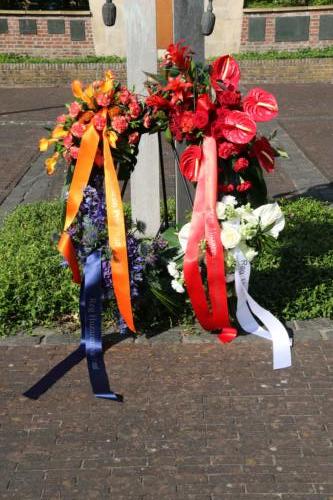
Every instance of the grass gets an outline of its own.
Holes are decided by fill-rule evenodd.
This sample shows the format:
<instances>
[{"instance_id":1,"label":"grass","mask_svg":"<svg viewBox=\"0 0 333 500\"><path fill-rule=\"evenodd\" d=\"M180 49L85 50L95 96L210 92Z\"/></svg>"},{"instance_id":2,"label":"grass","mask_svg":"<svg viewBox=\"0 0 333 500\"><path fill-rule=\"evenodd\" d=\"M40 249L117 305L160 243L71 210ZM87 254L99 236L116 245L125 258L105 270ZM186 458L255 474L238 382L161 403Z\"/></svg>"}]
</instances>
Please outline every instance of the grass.
<instances>
[{"instance_id":1,"label":"grass","mask_svg":"<svg viewBox=\"0 0 333 500\"><path fill-rule=\"evenodd\" d=\"M66 321L70 323L78 319L78 287L72 284L69 271L61 265L62 260L56 249L54 235L61 230L61 202L40 202L25 206L20 206L6 218L0 232L0 335L7 335L39 325L50 325ZM282 208L286 217L286 228L279 239L270 250L265 250L255 262L251 279L251 294L265 307L282 319L309 319L319 317L333 318L333 209L325 203L309 198L304 198L294 201L282 201ZM172 219L174 216L174 203L169 205Z\"/></svg>"}]
</instances>

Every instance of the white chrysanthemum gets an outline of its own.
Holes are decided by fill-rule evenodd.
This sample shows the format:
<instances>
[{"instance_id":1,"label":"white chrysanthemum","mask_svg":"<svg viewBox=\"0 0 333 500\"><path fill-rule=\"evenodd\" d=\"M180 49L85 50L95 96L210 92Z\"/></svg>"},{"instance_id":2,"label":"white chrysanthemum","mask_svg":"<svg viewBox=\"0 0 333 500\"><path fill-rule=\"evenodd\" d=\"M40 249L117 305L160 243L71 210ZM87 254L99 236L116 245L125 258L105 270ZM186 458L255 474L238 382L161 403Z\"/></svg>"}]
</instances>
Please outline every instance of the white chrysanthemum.
<instances>
[{"instance_id":1,"label":"white chrysanthemum","mask_svg":"<svg viewBox=\"0 0 333 500\"><path fill-rule=\"evenodd\" d=\"M172 288L178 293L184 293L185 291L184 287L183 287L182 283L181 283L175 279L171 281L171 284Z\"/></svg>"},{"instance_id":2,"label":"white chrysanthemum","mask_svg":"<svg viewBox=\"0 0 333 500\"><path fill-rule=\"evenodd\" d=\"M170 275L174 278L179 278L180 274L178 270L175 262L171 261L167 266L167 269Z\"/></svg>"},{"instance_id":3,"label":"white chrysanthemum","mask_svg":"<svg viewBox=\"0 0 333 500\"><path fill-rule=\"evenodd\" d=\"M240 242L241 240L241 235L237 228L232 224L230 224L226 222L227 223L223 223L223 226L221 234L221 240L224 247L224 248L229 249L235 248Z\"/></svg>"},{"instance_id":4,"label":"white chrysanthemum","mask_svg":"<svg viewBox=\"0 0 333 500\"><path fill-rule=\"evenodd\" d=\"M275 203L263 205L254 210L253 213L259 220L260 226L263 231L275 238L278 238L279 233L284 229L285 223L285 218L278 204Z\"/></svg>"},{"instance_id":5,"label":"white chrysanthemum","mask_svg":"<svg viewBox=\"0 0 333 500\"><path fill-rule=\"evenodd\" d=\"M178 235L179 242L181 247L184 252L186 251L187 244L189 237L191 224L189 223L188 223L184 225L179 232Z\"/></svg>"}]
</instances>

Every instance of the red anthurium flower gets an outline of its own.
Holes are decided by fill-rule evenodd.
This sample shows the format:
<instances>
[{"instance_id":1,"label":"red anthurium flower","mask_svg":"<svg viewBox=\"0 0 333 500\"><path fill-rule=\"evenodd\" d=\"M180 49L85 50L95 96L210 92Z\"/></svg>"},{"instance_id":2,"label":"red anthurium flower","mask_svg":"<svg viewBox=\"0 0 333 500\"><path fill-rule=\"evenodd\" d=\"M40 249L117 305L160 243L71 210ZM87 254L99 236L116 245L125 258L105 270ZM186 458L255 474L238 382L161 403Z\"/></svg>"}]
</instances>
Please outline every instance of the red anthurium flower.
<instances>
[{"instance_id":1,"label":"red anthurium flower","mask_svg":"<svg viewBox=\"0 0 333 500\"><path fill-rule=\"evenodd\" d=\"M272 172L274 170L276 153L270 144L266 137L262 137L254 143L253 147L252 147L250 155L256 157L261 167L268 172Z\"/></svg>"},{"instance_id":2,"label":"red anthurium flower","mask_svg":"<svg viewBox=\"0 0 333 500\"><path fill-rule=\"evenodd\" d=\"M245 98L243 104L244 111L253 119L258 122L262 122L272 120L277 116L278 112L278 105L275 97L271 94L262 89L258 88L253 88L248 94Z\"/></svg>"},{"instance_id":3,"label":"red anthurium flower","mask_svg":"<svg viewBox=\"0 0 333 500\"><path fill-rule=\"evenodd\" d=\"M220 82L228 88L237 89L240 77L240 72L239 67L237 63L233 57L229 55L226 55L221 57L214 61L212 65L211 81L213 88L217 91L221 91L222 89Z\"/></svg>"},{"instance_id":4,"label":"red anthurium flower","mask_svg":"<svg viewBox=\"0 0 333 500\"><path fill-rule=\"evenodd\" d=\"M241 99L241 95L239 91L238 91L224 90L226 91L217 92L217 99L221 106L236 107L240 106Z\"/></svg>"},{"instance_id":5,"label":"red anthurium flower","mask_svg":"<svg viewBox=\"0 0 333 500\"><path fill-rule=\"evenodd\" d=\"M197 100L196 107L197 111L204 111L208 112L215 109L215 105L211 100L208 94L206 93L199 95Z\"/></svg>"},{"instance_id":6,"label":"red anthurium flower","mask_svg":"<svg viewBox=\"0 0 333 500\"><path fill-rule=\"evenodd\" d=\"M231 111L224 117L224 123L223 134L226 139L236 144L245 144L251 141L256 134L256 125L254 121L245 113L240 111Z\"/></svg>"},{"instance_id":7,"label":"red anthurium flower","mask_svg":"<svg viewBox=\"0 0 333 500\"><path fill-rule=\"evenodd\" d=\"M188 146L182 154L180 160L180 168L183 175L189 180L193 182L197 182L199 174L200 162L202 155L202 151L200 146L192 145Z\"/></svg>"}]
</instances>

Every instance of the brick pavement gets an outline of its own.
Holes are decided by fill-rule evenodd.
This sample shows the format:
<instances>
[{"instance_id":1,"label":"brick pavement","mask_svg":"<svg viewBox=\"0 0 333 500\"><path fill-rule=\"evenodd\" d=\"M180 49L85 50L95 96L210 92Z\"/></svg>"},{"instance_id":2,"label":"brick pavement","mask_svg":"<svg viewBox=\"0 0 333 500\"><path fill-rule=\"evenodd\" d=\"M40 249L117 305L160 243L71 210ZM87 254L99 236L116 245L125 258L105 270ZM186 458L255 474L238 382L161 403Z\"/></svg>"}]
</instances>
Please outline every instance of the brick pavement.
<instances>
[{"instance_id":1,"label":"brick pavement","mask_svg":"<svg viewBox=\"0 0 333 500\"><path fill-rule=\"evenodd\" d=\"M314 329L314 324L303 322L296 335L292 369L272 371L270 344L262 340L240 341L227 345L207 343L180 344L173 341L135 344L123 343L114 346L104 355L113 389L124 395L124 404L94 399L90 391L85 362L80 363L38 400L29 400L21 394L74 349L71 345L0 346L1 391L2 401L0 413L1 467L0 498L24 500L50 499L175 500L219 500L224 498L322 500L333 500L332 393L333 329L326 319ZM318 337L318 329L326 335Z\"/></svg>"}]
</instances>

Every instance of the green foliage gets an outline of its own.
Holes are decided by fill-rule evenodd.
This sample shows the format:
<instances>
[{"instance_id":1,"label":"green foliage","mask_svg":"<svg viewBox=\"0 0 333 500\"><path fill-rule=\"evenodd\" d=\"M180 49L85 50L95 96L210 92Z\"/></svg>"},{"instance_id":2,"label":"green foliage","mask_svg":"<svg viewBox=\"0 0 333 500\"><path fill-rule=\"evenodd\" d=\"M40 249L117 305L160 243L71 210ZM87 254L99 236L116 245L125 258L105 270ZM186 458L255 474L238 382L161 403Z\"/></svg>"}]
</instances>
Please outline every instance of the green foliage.
<instances>
[{"instance_id":1,"label":"green foliage","mask_svg":"<svg viewBox=\"0 0 333 500\"><path fill-rule=\"evenodd\" d=\"M104 56L83 56L79 57L57 58L50 59L52 58L31 56L22 54L4 53L0 55L0 63L29 63L35 64L43 63L41 64L66 63L72 63L76 64L87 63L107 63L111 64L116 63L123 63L127 59L116 55Z\"/></svg>"},{"instance_id":2,"label":"green foliage","mask_svg":"<svg viewBox=\"0 0 333 500\"><path fill-rule=\"evenodd\" d=\"M62 206L61 202L42 202L26 206L20 206L6 218L0 232L0 335L7 335L21 329L28 329L37 325L45 325L76 318L78 311L78 287L72 284L69 270L61 266L62 260L56 249L54 234L60 232ZM255 261L251 282L251 294L265 307L282 319L310 319L318 316L333 318L333 209L326 204L310 198L305 198L294 201L281 201L287 224L278 241L264 251ZM185 319L180 314L190 314L190 307L178 312L180 323ZM125 205L126 218L131 219L129 206ZM167 315L165 311L161 317L167 322ZM169 206L174 206L174 200L169 200ZM157 295L162 290L156 290Z\"/></svg>"},{"instance_id":3,"label":"green foliage","mask_svg":"<svg viewBox=\"0 0 333 500\"><path fill-rule=\"evenodd\" d=\"M31 328L35 325L48 324L58 320L62 320L64 316L77 315L78 288L71 283L69 271L61 266L62 259L58 253L53 238L54 232L60 231L62 206L60 202L42 202L27 206L20 206L5 219L3 226L0 230L0 334L4 335L19 329Z\"/></svg>"},{"instance_id":4,"label":"green foliage","mask_svg":"<svg viewBox=\"0 0 333 500\"><path fill-rule=\"evenodd\" d=\"M282 207L286 217L286 227L278 239L270 249L266 249L255 261L251 285L251 294L264 306L281 318L286 320L295 319L307 319L319 317L333 318L333 209L329 205L310 198L302 198L292 202L282 201Z\"/></svg>"},{"instance_id":5,"label":"green foliage","mask_svg":"<svg viewBox=\"0 0 333 500\"><path fill-rule=\"evenodd\" d=\"M260 8L273 7L271 8L278 7L300 7L326 5L331 5L333 0L273 0L269 1L263 0L245 0L244 4L244 8Z\"/></svg>"},{"instance_id":6,"label":"green foliage","mask_svg":"<svg viewBox=\"0 0 333 500\"><path fill-rule=\"evenodd\" d=\"M294 59L317 58L324 58L333 57L333 45L325 48L304 48L293 51L277 51L255 52L247 52L236 54L234 55L237 60L264 60L287 59Z\"/></svg>"}]
</instances>

